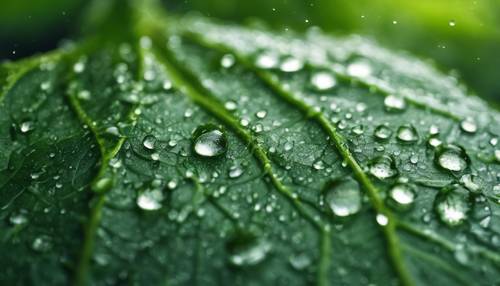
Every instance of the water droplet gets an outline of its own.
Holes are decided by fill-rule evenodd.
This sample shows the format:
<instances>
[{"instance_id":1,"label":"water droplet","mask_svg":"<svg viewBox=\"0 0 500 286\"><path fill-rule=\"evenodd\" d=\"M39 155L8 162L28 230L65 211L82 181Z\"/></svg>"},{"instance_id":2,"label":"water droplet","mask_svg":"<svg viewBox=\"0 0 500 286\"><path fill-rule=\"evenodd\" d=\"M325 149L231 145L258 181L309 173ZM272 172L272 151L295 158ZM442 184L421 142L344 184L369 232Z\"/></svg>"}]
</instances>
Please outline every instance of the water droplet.
<instances>
[{"instance_id":1,"label":"water droplet","mask_svg":"<svg viewBox=\"0 0 500 286\"><path fill-rule=\"evenodd\" d=\"M381 214L380 213L376 215L376 221L379 225L384 226L386 226L389 222L389 220L387 216L383 214Z\"/></svg>"},{"instance_id":2,"label":"water droplet","mask_svg":"<svg viewBox=\"0 0 500 286\"><path fill-rule=\"evenodd\" d=\"M193 109L188 108L188 109L185 110L184 115L185 118L190 118L193 114L194 113Z\"/></svg>"},{"instance_id":3,"label":"water droplet","mask_svg":"<svg viewBox=\"0 0 500 286\"><path fill-rule=\"evenodd\" d=\"M338 181L331 184L325 191L325 200L333 214L340 217L344 217L352 215L358 212L361 208L362 201L361 200L361 194L359 184L355 180L351 179L345 179L347 180Z\"/></svg>"},{"instance_id":4,"label":"water droplet","mask_svg":"<svg viewBox=\"0 0 500 286\"><path fill-rule=\"evenodd\" d=\"M452 27L456 26L456 24L455 20L450 20L448 23L450 27Z\"/></svg>"},{"instance_id":5,"label":"water droplet","mask_svg":"<svg viewBox=\"0 0 500 286\"><path fill-rule=\"evenodd\" d=\"M295 72L301 70L304 65L303 61L294 57L286 57L288 58L284 59L280 65L280 70L284 72Z\"/></svg>"},{"instance_id":6,"label":"water droplet","mask_svg":"<svg viewBox=\"0 0 500 286\"><path fill-rule=\"evenodd\" d=\"M439 130L438 126L434 125L431 125L429 128L429 134L432 135L438 135L440 131Z\"/></svg>"},{"instance_id":7,"label":"water droplet","mask_svg":"<svg viewBox=\"0 0 500 286\"><path fill-rule=\"evenodd\" d=\"M28 222L28 218L24 212L16 212L12 214L11 215L9 218L9 222L13 225L20 225L24 224Z\"/></svg>"},{"instance_id":8,"label":"water droplet","mask_svg":"<svg viewBox=\"0 0 500 286\"><path fill-rule=\"evenodd\" d=\"M347 73L351 76L360 78L364 78L369 77L372 73L372 69L368 62L362 61L358 61L352 63L348 65L347 69Z\"/></svg>"},{"instance_id":9,"label":"water droplet","mask_svg":"<svg viewBox=\"0 0 500 286\"><path fill-rule=\"evenodd\" d=\"M221 155L225 153L227 149L227 139L225 135L221 130L214 126L210 125L203 125L205 126L198 127L193 136L194 140L194 151L199 155L205 157L213 157Z\"/></svg>"},{"instance_id":10,"label":"water droplet","mask_svg":"<svg viewBox=\"0 0 500 286\"><path fill-rule=\"evenodd\" d=\"M258 56L255 63L257 67L264 69L269 69L276 68L278 64L278 56L275 54L268 52L264 52Z\"/></svg>"},{"instance_id":11,"label":"water droplet","mask_svg":"<svg viewBox=\"0 0 500 286\"><path fill-rule=\"evenodd\" d=\"M438 215L441 220L448 225L453 226L461 224L465 219L466 221L468 213L470 210L469 199L467 190L460 187L454 187L442 190L442 192L436 196L435 208Z\"/></svg>"},{"instance_id":12,"label":"water droplet","mask_svg":"<svg viewBox=\"0 0 500 286\"><path fill-rule=\"evenodd\" d=\"M78 61L78 62L74 64L73 69L74 72L78 74L78 73L82 73L85 69L85 63L82 61Z\"/></svg>"},{"instance_id":13,"label":"water droplet","mask_svg":"<svg viewBox=\"0 0 500 286\"><path fill-rule=\"evenodd\" d=\"M224 107L229 111L233 111L237 109L237 105L236 102L232 101L227 101L226 103L225 101Z\"/></svg>"},{"instance_id":14,"label":"water droplet","mask_svg":"<svg viewBox=\"0 0 500 286\"><path fill-rule=\"evenodd\" d=\"M263 110L261 110L257 112L256 115L257 118L262 119L266 117L267 115L267 111Z\"/></svg>"},{"instance_id":15,"label":"water droplet","mask_svg":"<svg viewBox=\"0 0 500 286\"><path fill-rule=\"evenodd\" d=\"M431 137L430 139L429 137L428 144L431 146L436 147L442 144L442 141L437 138L433 137Z\"/></svg>"},{"instance_id":16,"label":"water droplet","mask_svg":"<svg viewBox=\"0 0 500 286\"><path fill-rule=\"evenodd\" d=\"M495 150L494 153L495 158L497 162L500 162L500 150Z\"/></svg>"},{"instance_id":17,"label":"water droplet","mask_svg":"<svg viewBox=\"0 0 500 286\"><path fill-rule=\"evenodd\" d=\"M243 173L243 169L238 165L233 165L235 166L231 166L229 170L229 177L232 178L236 178L240 177Z\"/></svg>"},{"instance_id":18,"label":"water droplet","mask_svg":"<svg viewBox=\"0 0 500 286\"><path fill-rule=\"evenodd\" d=\"M390 128L385 125L378 125L374 131L374 136L378 139L382 140L386 140L390 138L391 137L393 132Z\"/></svg>"},{"instance_id":19,"label":"water droplet","mask_svg":"<svg viewBox=\"0 0 500 286\"><path fill-rule=\"evenodd\" d=\"M303 270L310 266L312 264L312 260L309 256L304 253L299 254L290 256L289 261L291 266L295 269L301 271L299 270Z\"/></svg>"},{"instance_id":20,"label":"water droplet","mask_svg":"<svg viewBox=\"0 0 500 286\"><path fill-rule=\"evenodd\" d=\"M464 170L468 167L470 160L466 153L464 149L458 146L454 145L445 145L447 146L440 145L437 149L435 155L435 161L438 166L446 170L454 172L460 172Z\"/></svg>"},{"instance_id":21,"label":"water droplet","mask_svg":"<svg viewBox=\"0 0 500 286\"><path fill-rule=\"evenodd\" d=\"M32 122L28 121L24 121L26 122L21 123L20 127L20 131L23 133L26 133L30 131L31 129L32 131Z\"/></svg>"},{"instance_id":22,"label":"water droplet","mask_svg":"<svg viewBox=\"0 0 500 286\"><path fill-rule=\"evenodd\" d=\"M161 203L163 199L163 194L161 190L159 189L149 189L142 191L138 196L136 202L139 208L143 209L144 210L157 210L161 208L162 207Z\"/></svg>"},{"instance_id":23,"label":"water droplet","mask_svg":"<svg viewBox=\"0 0 500 286\"><path fill-rule=\"evenodd\" d=\"M228 68L232 67L235 63L235 59L234 55L230 54L226 54L221 58L220 63L223 68Z\"/></svg>"},{"instance_id":24,"label":"water droplet","mask_svg":"<svg viewBox=\"0 0 500 286\"><path fill-rule=\"evenodd\" d=\"M357 125L355 126L351 129L354 134L357 135L362 135L364 132L364 126L362 125Z\"/></svg>"},{"instance_id":25,"label":"water droplet","mask_svg":"<svg viewBox=\"0 0 500 286\"><path fill-rule=\"evenodd\" d=\"M37 237L36 237L32 243L32 249L38 252L46 252L52 249L53 245L52 238L46 235L42 235Z\"/></svg>"},{"instance_id":26,"label":"water droplet","mask_svg":"<svg viewBox=\"0 0 500 286\"><path fill-rule=\"evenodd\" d=\"M408 143L415 142L419 139L418 134L415 128L411 125L403 125L398 128L397 133L397 138L401 141Z\"/></svg>"},{"instance_id":27,"label":"water droplet","mask_svg":"<svg viewBox=\"0 0 500 286\"><path fill-rule=\"evenodd\" d=\"M392 158L387 156L382 156L377 158L371 163L369 171L371 174L379 179L384 179L391 178L397 175L398 171L396 170L394 162Z\"/></svg>"},{"instance_id":28,"label":"water droplet","mask_svg":"<svg viewBox=\"0 0 500 286\"><path fill-rule=\"evenodd\" d=\"M121 135L118 128L115 126L112 126L108 127L105 131L105 132L114 136L120 137Z\"/></svg>"},{"instance_id":29,"label":"water droplet","mask_svg":"<svg viewBox=\"0 0 500 286\"><path fill-rule=\"evenodd\" d=\"M316 170L321 170L325 168L325 165L323 161L321 160L319 160L313 163L313 168Z\"/></svg>"},{"instance_id":30,"label":"water droplet","mask_svg":"<svg viewBox=\"0 0 500 286\"><path fill-rule=\"evenodd\" d=\"M397 96L393 95L388 95L384 100L385 109L390 112L400 112L406 109L406 102L404 98L402 97Z\"/></svg>"},{"instance_id":31,"label":"water droplet","mask_svg":"<svg viewBox=\"0 0 500 286\"><path fill-rule=\"evenodd\" d=\"M415 193L413 189L410 185L398 183L391 188L389 194L391 199L399 205L405 207L407 207L411 205L414 201L415 197Z\"/></svg>"},{"instance_id":32,"label":"water droplet","mask_svg":"<svg viewBox=\"0 0 500 286\"><path fill-rule=\"evenodd\" d=\"M464 132L472 134L476 132L477 130L477 126L473 119L469 118L466 118L460 122L460 127Z\"/></svg>"},{"instance_id":33,"label":"water droplet","mask_svg":"<svg viewBox=\"0 0 500 286\"><path fill-rule=\"evenodd\" d=\"M228 251L230 254L229 258L229 262L234 265L239 267L256 265L264 260L271 249L271 244L266 241L250 235L238 235L229 242L227 246Z\"/></svg>"},{"instance_id":34,"label":"water droplet","mask_svg":"<svg viewBox=\"0 0 500 286\"><path fill-rule=\"evenodd\" d=\"M173 86L171 81L167 79L163 81L163 86L162 84L163 89L167 91L171 89L172 87Z\"/></svg>"},{"instance_id":35,"label":"water droplet","mask_svg":"<svg viewBox=\"0 0 500 286\"><path fill-rule=\"evenodd\" d=\"M311 83L316 90L321 91L327 90L333 88L336 84L336 80L334 76L331 73L327 72L316 72L311 78Z\"/></svg>"},{"instance_id":36,"label":"water droplet","mask_svg":"<svg viewBox=\"0 0 500 286\"><path fill-rule=\"evenodd\" d=\"M149 150L153 150L155 146L156 141L156 137L152 135L146 135L143 140L143 142L142 142L144 147Z\"/></svg>"}]
</instances>

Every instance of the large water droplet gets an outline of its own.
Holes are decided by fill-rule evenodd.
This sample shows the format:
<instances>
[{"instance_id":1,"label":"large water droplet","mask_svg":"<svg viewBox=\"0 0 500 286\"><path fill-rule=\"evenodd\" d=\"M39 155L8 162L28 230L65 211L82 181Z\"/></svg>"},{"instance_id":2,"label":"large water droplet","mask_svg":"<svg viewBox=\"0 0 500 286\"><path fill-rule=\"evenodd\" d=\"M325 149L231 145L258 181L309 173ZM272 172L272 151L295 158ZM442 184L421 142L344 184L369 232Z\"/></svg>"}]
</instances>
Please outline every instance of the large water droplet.
<instances>
[{"instance_id":1,"label":"large water droplet","mask_svg":"<svg viewBox=\"0 0 500 286\"><path fill-rule=\"evenodd\" d=\"M229 262L234 265L239 267L256 265L264 260L271 249L271 244L265 240L261 239L252 235L245 234L235 236L232 240L228 242L227 247L228 251L230 254L229 258Z\"/></svg>"},{"instance_id":2,"label":"large water droplet","mask_svg":"<svg viewBox=\"0 0 500 286\"><path fill-rule=\"evenodd\" d=\"M322 91L327 90L333 88L336 84L336 80L334 76L331 73L327 72L318 72L314 74L313 74L311 78L311 83L314 88L319 91Z\"/></svg>"},{"instance_id":3,"label":"large water droplet","mask_svg":"<svg viewBox=\"0 0 500 286\"><path fill-rule=\"evenodd\" d=\"M144 210L157 210L161 208L162 207L161 203L163 199L163 194L161 190L156 188L152 189L148 189L141 192L138 196L136 200L138 207Z\"/></svg>"},{"instance_id":4,"label":"large water droplet","mask_svg":"<svg viewBox=\"0 0 500 286\"><path fill-rule=\"evenodd\" d=\"M387 111L392 112L398 112L402 111L406 109L406 102L404 98L402 97L397 96L393 95L389 95L385 98L384 103L385 107Z\"/></svg>"},{"instance_id":5,"label":"large water droplet","mask_svg":"<svg viewBox=\"0 0 500 286\"><path fill-rule=\"evenodd\" d=\"M437 195L435 204L435 208L438 215L441 220L445 223L451 226L459 225L460 224L467 219L468 212L470 211L469 195L468 191L461 187L455 186L454 187L443 189L441 193Z\"/></svg>"},{"instance_id":6,"label":"large water droplet","mask_svg":"<svg viewBox=\"0 0 500 286\"><path fill-rule=\"evenodd\" d=\"M223 131L214 126L210 125L206 125L200 127L195 131L193 136L194 140L194 151L199 155L205 157L215 157L221 155L225 153L227 149L227 139Z\"/></svg>"},{"instance_id":7,"label":"large water droplet","mask_svg":"<svg viewBox=\"0 0 500 286\"><path fill-rule=\"evenodd\" d=\"M391 157L385 156L381 156L372 161L369 171L371 174L379 179L384 179L391 178L397 175L398 173L393 160Z\"/></svg>"},{"instance_id":8,"label":"large water droplet","mask_svg":"<svg viewBox=\"0 0 500 286\"><path fill-rule=\"evenodd\" d=\"M151 150L153 150L155 146L156 141L156 137L152 135L148 135L144 137L143 141L143 145L146 149Z\"/></svg>"},{"instance_id":9,"label":"large water droplet","mask_svg":"<svg viewBox=\"0 0 500 286\"><path fill-rule=\"evenodd\" d=\"M416 142L419 139L418 134L415 128L411 125L403 125L398 128L397 133L397 137L400 141L408 143Z\"/></svg>"},{"instance_id":10,"label":"large water droplet","mask_svg":"<svg viewBox=\"0 0 500 286\"><path fill-rule=\"evenodd\" d=\"M335 216L344 217L352 215L358 212L361 208L362 201L361 200L361 194L359 185L354 179L349 179L335 182L328 187L325 191L325 198L326 202Z\"/></svg>"},{"instance_id":11,"label":"large water droplet","mask_svg":"<svg viewBox=\"0 0 500 286\"><path fill-rule=\"evenodd\" d=\"M458 146L454 145L440 145L437 149L435 155L435 161L438 166L446 170L454 172L460 172L464 170L468 167L470 160L466 153L464 149Z\"/></svg>"},{"instance_id":12,"label":"large water droplet","mask_svg":"<svg viewBox=\"0 0 500 286\"><path fill-rule=\"evenodd\" d=\"M390 138L391 137L393 132L390 128L385 125L380 125L376 127L374 131L374 136L378 139L382 140L386 140Z\"/></svg>"}]
</instances>

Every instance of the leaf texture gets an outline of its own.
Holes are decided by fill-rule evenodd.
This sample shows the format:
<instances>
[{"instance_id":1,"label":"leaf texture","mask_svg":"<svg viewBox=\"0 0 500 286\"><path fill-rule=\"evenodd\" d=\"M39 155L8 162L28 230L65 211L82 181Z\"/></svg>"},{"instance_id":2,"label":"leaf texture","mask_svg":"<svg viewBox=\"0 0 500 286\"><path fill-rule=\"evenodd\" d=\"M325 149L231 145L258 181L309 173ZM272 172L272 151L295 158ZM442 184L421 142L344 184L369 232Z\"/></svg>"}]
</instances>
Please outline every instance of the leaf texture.
<instances>
[{"instance_id":1,"label":"leaf texture","mask_svg":"<svg viewBox=\"0 0 500 286\"><path fill-rule=\"evenodd\" d=\"M492 285L499 283L500 212L499 153L497 145L500 119L498 112L467 91L456 79L438 72L429 65L406 54L389 51L362 37L333 38L314 28L304 35L220 24L197 16L179 17L158 15L158 10L139 5L120 18L126 28L107 38L110 28L95 37L49 54L1 66L0 145L1 284L10 285L115 285L119 284L156 285Z\"/></svg>"}]
</instances>

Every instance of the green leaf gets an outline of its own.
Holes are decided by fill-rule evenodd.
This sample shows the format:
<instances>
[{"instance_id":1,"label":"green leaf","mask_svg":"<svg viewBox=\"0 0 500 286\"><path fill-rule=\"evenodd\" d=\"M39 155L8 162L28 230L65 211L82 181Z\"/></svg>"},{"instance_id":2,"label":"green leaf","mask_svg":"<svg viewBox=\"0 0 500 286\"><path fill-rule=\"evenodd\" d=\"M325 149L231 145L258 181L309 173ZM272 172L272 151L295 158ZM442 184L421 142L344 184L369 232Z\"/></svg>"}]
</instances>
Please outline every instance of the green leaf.
<instances>
[{"instance_id":1,"label":"green leaf","mask_svg":"<svg viewBox=\"0 0 500 286\"><path fill-rule=\"evenodd\" d=\"M182 18L161 15L156 7L123 5L101 20L102 31L56 52L1 66L0 145L1 283L6 285L127 284L152 285L305 285L491 285L499 282L500 213L499 156L498 145L500 113L467 91L457 80L406 54L389 51L361 37L333 38L313 29L306 34L278 33L221 24L196 16Z\"/></svg>"}]
</instances>

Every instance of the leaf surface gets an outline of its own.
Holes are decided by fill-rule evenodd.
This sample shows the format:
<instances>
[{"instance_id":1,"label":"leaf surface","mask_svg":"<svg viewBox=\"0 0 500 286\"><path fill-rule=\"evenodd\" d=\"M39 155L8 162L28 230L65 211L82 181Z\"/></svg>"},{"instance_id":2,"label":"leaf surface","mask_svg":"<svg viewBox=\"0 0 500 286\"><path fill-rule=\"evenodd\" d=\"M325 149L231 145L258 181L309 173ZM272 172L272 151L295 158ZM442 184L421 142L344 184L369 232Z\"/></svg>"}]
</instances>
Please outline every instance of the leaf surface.
<instances>
[{"instance_id":1,"label":"leaf surface","mask_svg":"<svg viewBox=\"0 0 500 286\"><path fill-rule=\"evenodd\" d=\"M221 24L195 16L180 18L162 16L140 5L118 17L125 28L107 39L102 35L45 56L3 65L0 73L2 85L0 123L0 197L2 270L0 280L3 284L62 285L66 284L215 285L367 285L490 285L498 283L500 259L499 191L498 112L468 92L461 84L409 55L388 51L360 37L333 38L313 29L304 36ZM106 32L121 26L114 24Z\"/></svg>"}]
</instances>

